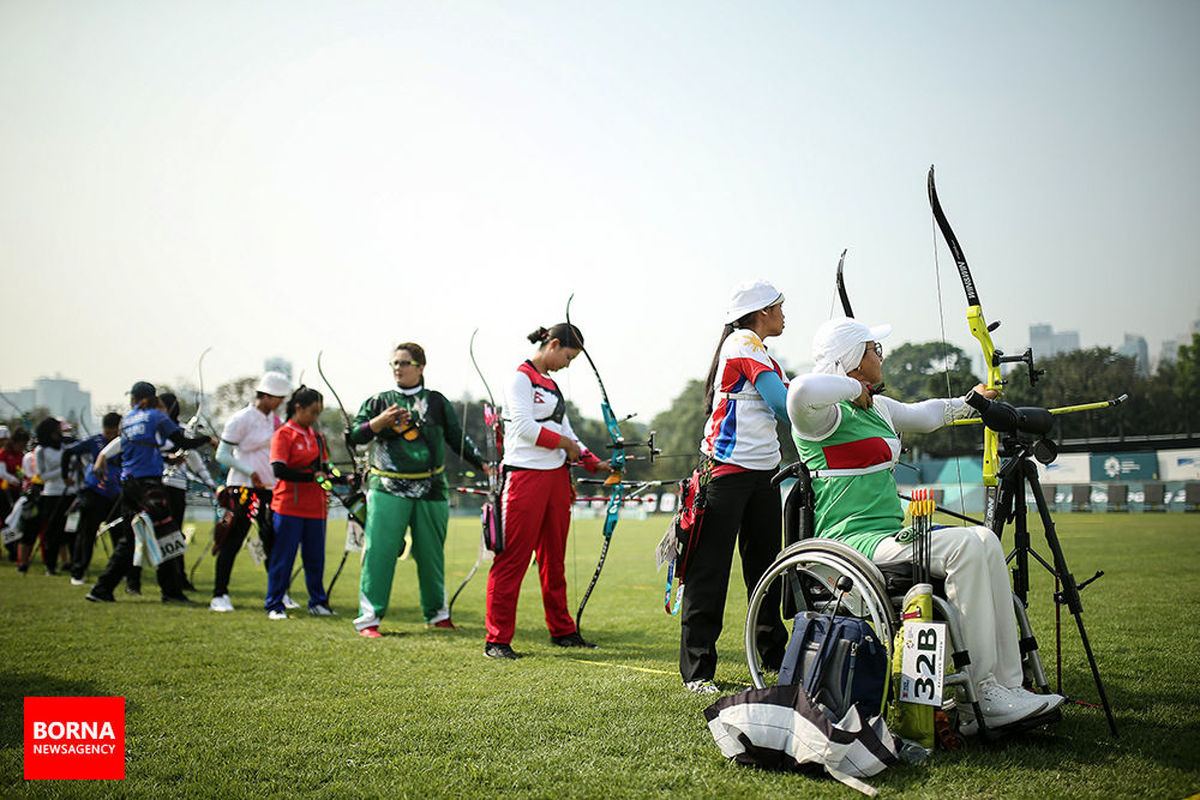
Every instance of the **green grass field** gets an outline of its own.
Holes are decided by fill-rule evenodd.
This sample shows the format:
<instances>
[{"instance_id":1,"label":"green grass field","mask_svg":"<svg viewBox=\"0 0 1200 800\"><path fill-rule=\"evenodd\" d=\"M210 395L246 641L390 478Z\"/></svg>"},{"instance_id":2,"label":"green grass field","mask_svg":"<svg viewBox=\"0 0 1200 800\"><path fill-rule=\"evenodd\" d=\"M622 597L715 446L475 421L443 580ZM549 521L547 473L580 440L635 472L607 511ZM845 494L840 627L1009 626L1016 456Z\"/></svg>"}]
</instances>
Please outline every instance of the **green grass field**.
<instances>
[{"instance_id":1,"label":"green grass field","mask_svg":"<svg viewBox=\"0 0 1200 800\"><path fill-rule=\"evenodd\" d=\"M534 574L526 577L513 646L530 657L513 663L483 658L484 568L455 604L460 632L424 630L417 604L414 564L400 562L383 639L363 640L353 633L358 567L352 557L331 598L338 617L268 622L261 608L266 576L242 553L232 583L235 614L212 614L206 604L212 573L211 557L196 574L202 605L163 607L150 574L143 599L119 594L117 604L93 605L63 577L44 577L37 565L23 578L7 562L0 573L0 618L4 641L0 683L0 792L5 796L58 797L440 797L858 797L831 779L754 771L725 762L711 740L701 711L712 699L684 692L676 668L678 621L662 612L662 576L654 572L652 550L668 520L622 521L583 621L583 630L601 649L584 652L549 645ZM1200 792L1200 683L1197 672L1200 601L1200 515L1064 515L1057 521L1069 564L1081 580L1101 568L1107 574L1084 592L1085 618L1120 728L1120 739L1110 737L1101 711L1072 706L1057 727L1010 741L937 754L926 766L898 766L871 780L882 795L919 798L1184 797ZM22 697L114 695L126 697L127 775L124 784L22 780ZM746 598L735 588L728 606L717 680L730 692L748 685L741 643ZM600 544L598 520L578 520L573 527L567 567L572 610L593 571ZM476 558L477 522L455 517L446 546L451 592ZM1089 701L1097 698L1070 616L1064 630L1066 691ZM1053 614L1049 581L1039 575L1030 610L1053 681ZM341 556L342 528L332 525L327 575Z\"/></svg>"}]
</instances>

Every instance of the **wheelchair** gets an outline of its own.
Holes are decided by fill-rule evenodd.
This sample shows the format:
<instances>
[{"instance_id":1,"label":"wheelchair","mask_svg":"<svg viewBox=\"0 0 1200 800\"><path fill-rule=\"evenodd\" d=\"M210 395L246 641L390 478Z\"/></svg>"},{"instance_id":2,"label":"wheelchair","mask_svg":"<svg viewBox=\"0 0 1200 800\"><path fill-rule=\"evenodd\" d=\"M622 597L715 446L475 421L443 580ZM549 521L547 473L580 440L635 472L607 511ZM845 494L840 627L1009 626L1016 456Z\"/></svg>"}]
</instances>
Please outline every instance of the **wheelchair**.
<instances>
[{"instance_id":1,"label":"wheelchair","mask_svg":"<svg viewBox=\"0 0 1200 800\"><path fill-rule=\"evenodd\" d=\"M799 461L783 468L772 478L775 486L792 477L796 481L784 501L784 548L756 585L750 597L745 626L745 654L754 688L768 686L755 644L755 624L762 604L775 581L782 581L783 616L789 620L806 611L857 617L868 621L885 645L890 669L895 636L900 627L900 614L904 595L913 584L913 563L907 560L876 564L851 546L835 540L814 538L812 474L805 464ZM948 648L953 671L945 675L945 686L959 688L961 701L973 708L980 736L987 737L989 732L979 706L960 616L945 598L944 580L933 580L933 617L946 623ZM1023 602L1014 594L1013 599L1025 675L1044 691L1049 689L1036 642ZM1009 732L1043 725L1062 718L1058 709L1049 713L1005 728Z\"/></svg>"}]
</instances>

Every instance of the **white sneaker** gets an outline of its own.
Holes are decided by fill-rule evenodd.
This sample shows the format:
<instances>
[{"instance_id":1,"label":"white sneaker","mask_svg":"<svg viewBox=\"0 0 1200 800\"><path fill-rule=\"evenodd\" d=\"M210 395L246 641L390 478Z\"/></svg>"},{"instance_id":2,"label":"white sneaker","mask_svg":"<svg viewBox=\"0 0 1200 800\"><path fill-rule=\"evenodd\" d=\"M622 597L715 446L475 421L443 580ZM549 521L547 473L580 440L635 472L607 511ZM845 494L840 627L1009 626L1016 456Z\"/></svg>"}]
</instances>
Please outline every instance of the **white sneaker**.
<instances>
[{"instance_id":1,"label":"white sneaker","mask_svg":"<svg viewBox=\"0 0 1200 800\"><path fill-rule=\"evenodd\" d=\"M286 612L277 610L273 610L268 612L267 616L269 620L285 620L289 618Z\"/></svg>"},{"instance_id":2,"label":"white sneaker","mask_svg":"<svg viewBox=\"0 0 1200 800\"><path fill-rule=\"evenodd\" d=\"M980 707L989 728L999 728L1036 715L1042 712L1048 704L1042 697L1026 692L1022 695L1001 686L993 680L988 679L978 685Z\"/></svg>"},{"instance_id":3,"label":"white sneaker","mask_svg":"<svg viewBox=\"0 0 1200 800\"><path fill-rule=\"evenodd\" d=\"M71 585L78 586L85 585L85 580L73 577L70 580Z\"/></svg>"},{"instance_id":4,"label":"white sneaker","mask_svg":"<svg viewBox=\"0 0 1200 800\"><path fill-rule=\"evenodd\" d=\"M289 594L285 593L282 600L283 604L286 609L297 609L301 607L300 604L291 599Z\"/></svg>"},{"instance_id":5,"label":"white sneaker","mask_svg":"<svg viewBox=\"0 0 1200 800\"><path fill-rule=\"evenodd\" d=\"M210 610L217 612L232 612L234 609L229 594L224 594L213 598L210 602Z\"/></svg>"},{"instance_id":6,"label":"white sneaker","mask_svg":"<svg viewBox=\"0 0 1200 800\"><path fill-rule=\"evenodd\" d=\"M311 615L320 616L329 616L336 615L336 612L331 609L328 605L316 605L309 607L308 611Z\"/></svg>"},{"instance_id":7,"label":"white sneaker","mask_svg":"<svg viewBox=\"0 0 1200 800\"><path fill-rule=\"evenodd\" d=\"M1039 713L1048 713L1057 709L1065 702L1065 697L1061 695L1053 693L1043 694L1038 694L1027 690L1022 687L1009 690L1023 697L1032 698L1037 701L1046 703L1046 707Z\"/></svg>"},{"instance_id":8,"label":"white sneaker","mask_svg":"<svg viewBox=\"0 0 1200 800\"><path fill-rule=\"evenodd\" d=\"M693 680L684 683L684 687L689 691L699 694L712 694L719 693L720 689L712 681L706 680Z\"/></svg>"}]
</instances>

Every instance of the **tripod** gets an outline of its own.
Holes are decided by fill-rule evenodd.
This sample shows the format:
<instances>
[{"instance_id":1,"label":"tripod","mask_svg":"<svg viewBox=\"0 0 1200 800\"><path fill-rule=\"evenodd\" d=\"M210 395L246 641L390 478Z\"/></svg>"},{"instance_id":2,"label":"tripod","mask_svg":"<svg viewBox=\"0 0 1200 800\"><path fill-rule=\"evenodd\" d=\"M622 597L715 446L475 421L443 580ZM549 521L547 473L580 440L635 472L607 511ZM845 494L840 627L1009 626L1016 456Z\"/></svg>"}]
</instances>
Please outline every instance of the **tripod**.
<instances>
[{"instance_id":1,"label":"tripod","mask_svg":"<svg viewBox=\"0 0 1200 800\"><path fill-rule=\"evenodd\" d=\"M1004 434L1003 444L1007 459L998 471L999 490L995 505L988 503L988 524L999 538L1007 522L1014 522L1013 548L1007 559L1012 565L1014 592L1024 605L1028 605L1030 558L1034 560L1055 577L1056 626L1059 692L1061 693L1061 607L1065 605L1075 619L1082 643L1111 733L1114 737L1118 736L1116 724L1082 618L1081 590L1102 575L1102 570L1081 583L1077 583L1067 564L1033 459L1037 456L1046 463L1053 460L1057 448L1048 440L1015 431ZM1028 523L1027 486L1033 496L1052 558L1049 562L1032 549Z\"/></svg>"}]
</instances>

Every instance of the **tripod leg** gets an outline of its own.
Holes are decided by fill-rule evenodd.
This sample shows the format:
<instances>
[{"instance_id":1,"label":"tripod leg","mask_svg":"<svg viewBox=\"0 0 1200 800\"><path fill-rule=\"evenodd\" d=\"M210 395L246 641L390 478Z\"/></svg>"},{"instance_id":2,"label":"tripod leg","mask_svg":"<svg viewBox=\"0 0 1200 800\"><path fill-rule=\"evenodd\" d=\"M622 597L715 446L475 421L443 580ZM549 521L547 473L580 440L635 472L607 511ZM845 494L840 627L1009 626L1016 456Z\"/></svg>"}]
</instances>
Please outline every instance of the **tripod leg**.
<instances>
[{"instance_id":1,"label":"tripod leg","mask_svg":"<svg viewBox=\"0 0 1200 800\"><path fill-rule=\"evenodd\" d=\"M1062 584L1058 602L1065 604L1070 612L1075 618L1085 652L1102 704L1111 733L1114 737L1119 736L1114 718L1082 618L1082 606L1077 583L1069 570L1036 472L1036 468L1032 462L1026 462L1024 472L1033 494L1044 528L1046 540L1052 552L1056 573Z\"/></svg>"}]
</instances>

